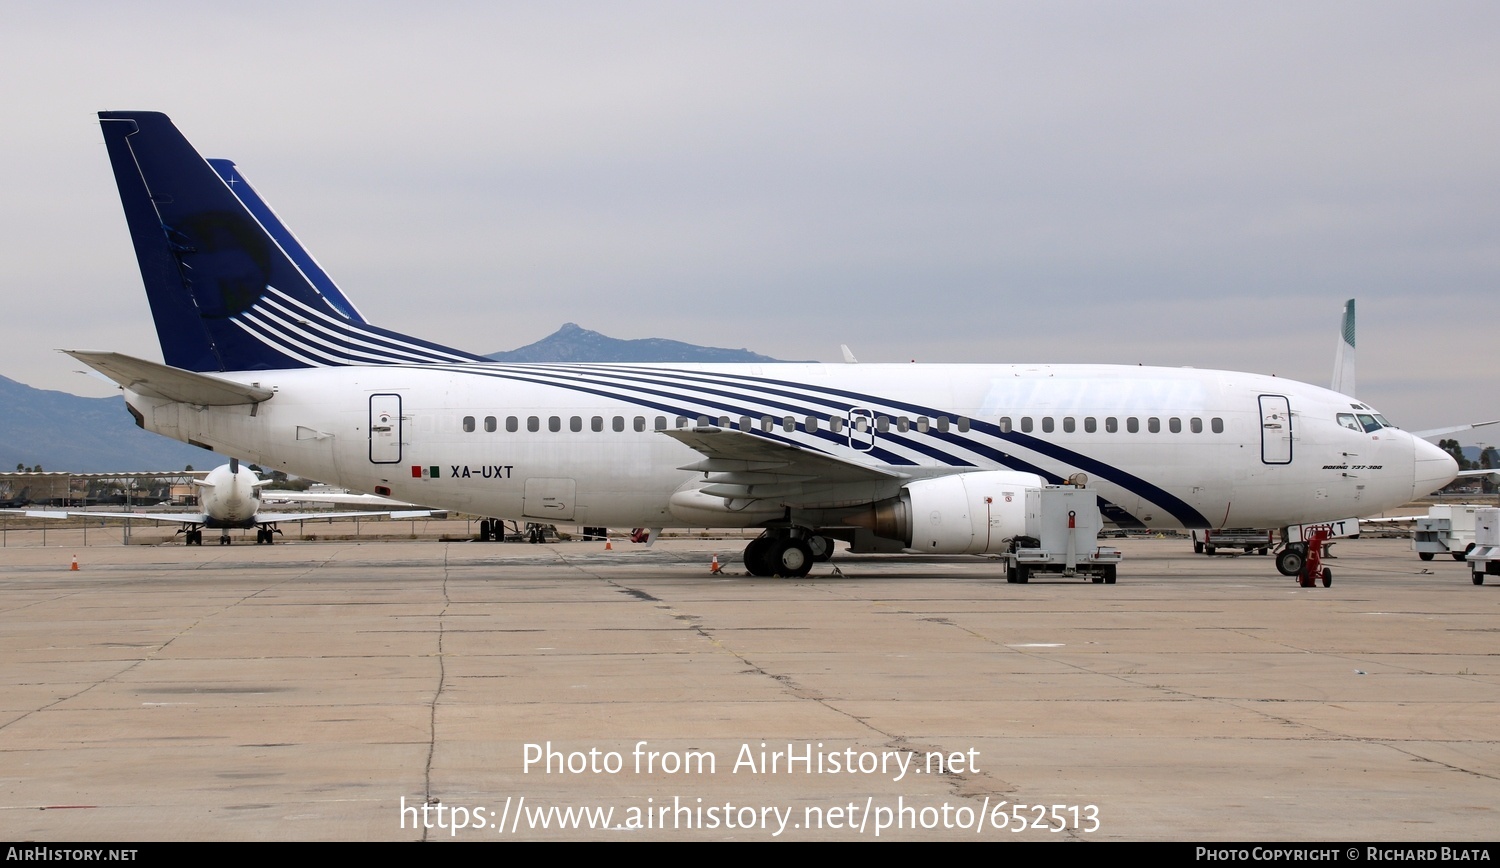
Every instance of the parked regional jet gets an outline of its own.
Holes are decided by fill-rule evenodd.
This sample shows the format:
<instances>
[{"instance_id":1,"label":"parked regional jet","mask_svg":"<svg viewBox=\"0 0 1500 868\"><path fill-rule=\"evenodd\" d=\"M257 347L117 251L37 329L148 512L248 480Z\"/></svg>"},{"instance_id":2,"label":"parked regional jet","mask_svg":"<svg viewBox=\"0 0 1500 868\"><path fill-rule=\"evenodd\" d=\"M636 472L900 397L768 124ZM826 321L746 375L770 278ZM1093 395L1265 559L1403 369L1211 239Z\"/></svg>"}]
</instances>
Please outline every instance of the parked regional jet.
<instances>
[{"instance_id":1,"label":"parked regional jet","mask_svg":"<svg viewBox=\"0 0 1500 868\"><path fill-rule=\"evenodd\" d=\"M484 515L598 526L763 527L743 555L750 573L804 576L816 549L842 538L857 551L976 553L1004 551L1024 532L1025 491L1045 484L1087 481L1107 519L1123 527L1277 527L1375 512L1437 489L1455 476L1452 457L1394 427L1366 404L1326 389L1268 376L1224 371L1095 365L503 364L369 324L228 161L204 161L163 114L104 111L102 126L166 364L105 352L70 352L122 386L129 411L143 428L297 474L401 499ZM1301 559L1295 544L1281 556Z\"/></svg>"},{"instance_id":2,"label":"parked regional jet","mask_svg":"<svg viewBox=\"0 0 1500 868\"><path fill-rule=\"evenodd\" d=\"M260 511L262 497L260 488L272 481L259 479L255 472L232 461L209 472L205 478L192 481L200 490L201 513L147 513L143 512L111 513L93 511L25 510L27 517L57 519L72 517L132 519L179 524L186 545L202 545L203 528L222 530L219 545L231 544L230 530L256 528L256 544L272 544L279 530L278 523L304 520L389 515L393 518L418 518L432 515L433 511L424 509L349 512L267 513Z\"/></svg>"}]
</instances>

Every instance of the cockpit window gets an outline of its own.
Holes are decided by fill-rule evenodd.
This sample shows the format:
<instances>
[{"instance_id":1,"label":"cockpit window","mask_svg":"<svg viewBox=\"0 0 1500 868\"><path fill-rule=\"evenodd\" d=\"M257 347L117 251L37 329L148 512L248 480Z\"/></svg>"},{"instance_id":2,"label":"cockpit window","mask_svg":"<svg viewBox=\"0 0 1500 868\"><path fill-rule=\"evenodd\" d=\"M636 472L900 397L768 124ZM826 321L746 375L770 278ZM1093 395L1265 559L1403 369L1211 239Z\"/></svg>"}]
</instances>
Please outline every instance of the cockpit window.
<instances>
[{"instance_id":1,"label":"cockpit window","mask_svg":"<svg viewBox=\"0 0 1500 868\"><path fill-rule=\"evenodd\" d=\"M1378 430L1382 427L1372 414L1357 414L1359 421L1363 427L1363 429L1367 434Z\"/></svg>"},{"instance_id":2,"label":"cockpit window","mask_svg":"<svg viewBox=\"0 0 1500 868\"><path fill-rule=\"evenodd\" d=\"M1375 418L1383 427L1395 428L1396 426L1392 425L1382 414L1375 414Z\"/></svg>"},{"instance_id":3,"label":"cockpit window","mask_svg":"<svg viewBox=\"0 0 1500 868\"><path fill-rule=\"evenodd\" d=\"M1353 431L1362 432L1362 428L1352 413L1338 413L1337 418L1338 424Z\"/></svg>"}]
</instances>

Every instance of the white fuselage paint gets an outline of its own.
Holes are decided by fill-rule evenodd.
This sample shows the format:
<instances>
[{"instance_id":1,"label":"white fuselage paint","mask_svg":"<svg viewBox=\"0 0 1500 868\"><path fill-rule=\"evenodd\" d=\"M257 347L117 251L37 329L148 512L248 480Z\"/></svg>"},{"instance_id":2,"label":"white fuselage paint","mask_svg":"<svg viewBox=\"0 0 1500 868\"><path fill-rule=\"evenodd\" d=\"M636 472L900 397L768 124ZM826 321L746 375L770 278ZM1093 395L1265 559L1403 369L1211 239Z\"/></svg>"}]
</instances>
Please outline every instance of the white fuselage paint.
<instances>
[{"instance_id":1,"label":"white fuselage paint","mask_svg":"<svg viewBox=\"0 0 1500 868\"><path fill-rule=\"evenodd\" d=\"M1391 427L1363 433L1338 425L1335 414L1349 412L1353 399L1319 387L1262 375L1207 370L1087 365L495 365L333 367L214 375L277 390L274 397L257 406L197 407L126 392L148 429L291 473L406 500L481 515L620 527L684 527L669 509L670 496L704 476L679 469L704 457L654 429L659 415L673 428L680 418L728 418L732 429L749 416L754 433L900 475L888 483L863 482L826 499L867 503L896 494L904 482L975 470L1013 469L1061 480L1079 473L1118 512L1105 518L1153 527L1272 527L1370 514L1427 493L1452 478L1452 460L1434 446ZM889 430L850 434L850 418L889 418ZM827 428L831 416L846 424L837 436ZM777 420L769 435L760 429L762 415ZM1290 408L1290 420L1274 419L1278 405ZM937 431L937 416L950 419L948 432ZM819 420L816 432L806 431L807 415ZM795 431L782 430L786 416L796 419ZM497 431L485 431L485 417L495 417ZM519 431L506 431L508 417L516 417ZM958 418L971 420L968 432L958 431ZM910 431L897 431L900 417L908 418ZM915 430L924 415L931 430Z\"/></svg>"},{"instance_id":2,"label":"white fuselage paint","mask_svg":"<svg viewBox=\"0 0 1500 868\"><path fill-rule=\"evenodd\" d=\"M231 465L225 464L215 468L198 484L201 508L208 520L205 526L213 528L248 528L257 526L255 520L260 508L258 475L243 465L236 472L231 469Z\"/></svg>"}]
</instances>

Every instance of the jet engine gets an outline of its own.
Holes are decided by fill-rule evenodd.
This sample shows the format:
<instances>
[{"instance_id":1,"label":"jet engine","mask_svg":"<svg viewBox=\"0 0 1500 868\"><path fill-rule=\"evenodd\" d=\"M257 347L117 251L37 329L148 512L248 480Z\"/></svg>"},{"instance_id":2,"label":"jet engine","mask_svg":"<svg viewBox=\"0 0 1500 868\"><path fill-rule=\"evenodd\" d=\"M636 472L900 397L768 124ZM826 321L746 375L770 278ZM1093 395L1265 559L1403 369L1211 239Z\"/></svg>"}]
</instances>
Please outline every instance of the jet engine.
<instances>
[{"instance_id":1,"label":"jet engine","mask_svg":"<svg viewBox=\"0 0 1500 868\"><path fill-rule=\"evenodd\" d=\"M871 505L866 510L844 517L845 523L870 530L875 536L900 541L909 552L946 553L1000 553L1007 549L1012 539L1026 531L1026 489L1043 487L1044 480L1035 474L1012 471L977 471L912 482L902 488L900 495Z\"/></svg>"}]
</instances>

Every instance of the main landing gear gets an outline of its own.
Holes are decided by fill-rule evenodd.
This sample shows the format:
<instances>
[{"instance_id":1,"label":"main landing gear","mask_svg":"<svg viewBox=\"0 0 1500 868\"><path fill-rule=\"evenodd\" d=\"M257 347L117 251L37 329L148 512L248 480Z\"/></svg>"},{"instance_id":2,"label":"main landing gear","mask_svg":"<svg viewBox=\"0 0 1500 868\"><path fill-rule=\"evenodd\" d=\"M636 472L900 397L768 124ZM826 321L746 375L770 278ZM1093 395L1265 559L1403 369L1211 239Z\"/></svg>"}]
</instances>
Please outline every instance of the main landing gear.
<instances>
[{"instance_id":1,"label":"main landing gear","mask_svg":"<svg viewBox=\"0 0 1500 868\"><path fill-rule=\"evenodd\" d=\"M807 575L814 563L831 560L834 546L831 538L819 536L795 536L790 531L769 531L749 543L743 552L742 559L746 569L751 575L765 577L801 578Z\"/></svg>"}]
</instances>

